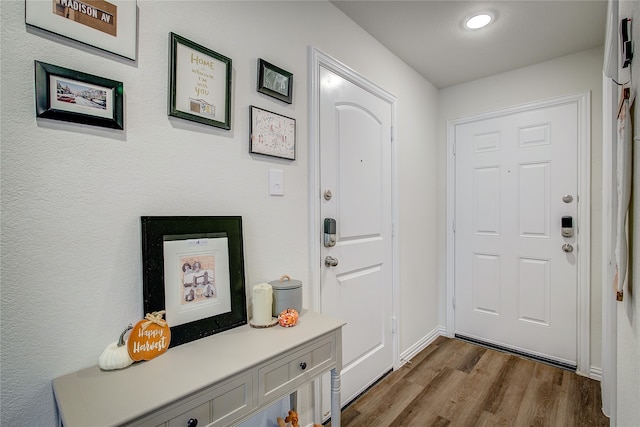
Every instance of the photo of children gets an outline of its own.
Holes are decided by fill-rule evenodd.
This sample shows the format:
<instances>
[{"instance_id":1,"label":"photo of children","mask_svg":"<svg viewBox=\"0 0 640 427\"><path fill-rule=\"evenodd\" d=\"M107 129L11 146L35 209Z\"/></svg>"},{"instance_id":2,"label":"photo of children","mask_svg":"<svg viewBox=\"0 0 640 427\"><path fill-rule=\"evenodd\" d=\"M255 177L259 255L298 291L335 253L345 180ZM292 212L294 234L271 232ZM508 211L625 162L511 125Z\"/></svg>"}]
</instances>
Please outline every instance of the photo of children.
<instances>
[{"instance_id":1,"label":"photo of children","mask_svg":"<svg viewBox=\"0 0 640 427\"><path fill-rule=\"evenodd\" d=\"M180 258L181 272L180 276L181 280L180 286L182 295L181 305L183 305L217 298L217 292L215 280L215 256L211 255L204 255L202 256L186 256Z\"/></svg>"}]
</instances>

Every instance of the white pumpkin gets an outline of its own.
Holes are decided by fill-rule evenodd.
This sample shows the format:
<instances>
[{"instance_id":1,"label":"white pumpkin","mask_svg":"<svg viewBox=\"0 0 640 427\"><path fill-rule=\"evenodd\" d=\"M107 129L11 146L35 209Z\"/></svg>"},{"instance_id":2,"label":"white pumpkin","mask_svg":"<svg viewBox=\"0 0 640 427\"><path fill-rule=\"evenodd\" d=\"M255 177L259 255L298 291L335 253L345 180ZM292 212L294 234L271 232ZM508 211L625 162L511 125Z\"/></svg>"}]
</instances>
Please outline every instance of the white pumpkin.
<instances>
[{"instance_id":1,"label":"white pumpkin","mask_svg":"<svg viewBox=\"0 0 640 427\"><path fill-rule=\"evenodd\" d=\"M104 370L113 370L125 368L133 363L133 361L129 355L127 346L125 345L124 336L133 326L130 323L122 333L118 341L110 344L107 347L100 356L98 360L98 366Z\"/></svg>"}]
</instances>

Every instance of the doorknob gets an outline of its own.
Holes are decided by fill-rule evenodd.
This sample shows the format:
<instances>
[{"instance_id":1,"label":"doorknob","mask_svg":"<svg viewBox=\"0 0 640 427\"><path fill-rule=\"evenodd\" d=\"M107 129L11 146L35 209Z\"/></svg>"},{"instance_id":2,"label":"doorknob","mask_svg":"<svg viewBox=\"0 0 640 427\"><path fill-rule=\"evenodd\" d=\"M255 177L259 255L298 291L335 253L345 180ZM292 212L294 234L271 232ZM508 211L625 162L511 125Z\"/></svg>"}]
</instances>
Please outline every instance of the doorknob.
<instances>
[{"instance_id":1,"label":"doorknob","mask_svg":"<svg viewBox=\"0 0 640 427\"><path fill-rule=\"evenodd\" d=\"M574 249L572 245L567 243L566 243L562 245L562 250L568 253L574 252L573 251Z\"/></svg>"},{"instance_id":2,"label":"doorknob","mask_svg":"<svg viewBox=\"0 0 640 427\"><path fill-rule=\"evenodd\" d=\"M334 267L338 265L338 259L335 258L331 256L327 256L324 261L325 265L327 268L332 267Z\"/></svg>"}]
</instances>

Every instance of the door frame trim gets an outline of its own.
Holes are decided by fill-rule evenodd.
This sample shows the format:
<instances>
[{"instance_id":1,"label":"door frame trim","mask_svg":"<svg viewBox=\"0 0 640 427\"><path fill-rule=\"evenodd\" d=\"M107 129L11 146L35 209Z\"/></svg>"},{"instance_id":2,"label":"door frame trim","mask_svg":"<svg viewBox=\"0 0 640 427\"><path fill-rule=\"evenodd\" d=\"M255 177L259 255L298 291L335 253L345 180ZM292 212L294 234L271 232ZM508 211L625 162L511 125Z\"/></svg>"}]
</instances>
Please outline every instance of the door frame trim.
<instances>
[{"instance_id":1,"label":"door frame trim","mask_svg":"<svg viewBox=\"0 0 640 427\"><path fill-rule=\"evenodd\" d=\"M610 78L603 74L603 128L602 177L602 311L602 370L601 381L602 403L603 412L609 417L612 426L616 426L617 412L617 309L617 302L612 284L615 273L615 260L616 230L614 223L617 219L617 203L614 204L614 195L617 191L616 172L614 165L614 160L617 156L617 119L616 115L620 90Z\"/></svg>"},{"instance_id":2,"label":"door frame trim","mask_svg":"<svg viewBox=\"0 0 640 427\"><path fill-rule=\"evenodd\" d=\"M446 222L447 226L446 277L446 324L447 336L451 337L455 336L455 317L454 312L455 290L455 178L456 169L455 148L455 128L459 125L541 108L576 103L578 110L578 189L577 260L578 264L577 279L577 346L576 353L577 373L590 377L590 291L591 287L590 262L591 243L590 235L591 221L590 204L591 158L590 111L591 95L589 91L579 93L532 102L466 117L447 121L447 176L446 183L447 205Z\"/></svg>"},{"instance_id":3,"label":"door frame trim","mask_svg":"<svg viewBox=\"0 0 640 427\"><path fill-rule=\"evenodd\" d=\"M323 240L320 213L320 198L322 194L320 187L320 140L319 135L320 65L389 103L391 107L391 136L392 140L391 161L391 176L392 266L392 359L394 370L399 368L399 327L398 323L399 303L399 261L398 210L397 143L395 130L397 121L397 98L361 75L351 68L314 47L309 45L308 52L309 85L308 126L309 212L309 259L310 307L315 311L321 311L321 259L319 243ZM314 391L315 397L316 419L320 419L320 387L318 382Z\"/></svg>"},{"instance_id":4,"label":"door frame trim","mask_svg":"<svg viewBox=\"0 0 640 427\"><path fill-rule=\"evenodd\" d=\"M603 118L602 153L602 261L602 371L601 382L602 408L605 415L609 416L611 426L617 426L617 350L618 346L617 333L618 304L611 286L615 274L614 261L615 235L614 220L617 207L613 195L617 190L616 173L613 160L617 158L617 142L618 134L617 113L620 89L614 82L612 78L619 78L618 57L619 42L618 38L619 4L618 0L609 0L607 10L607 28L605 40L605 48L602 97L603 101L602 114Z\"/></svg>"}]
</instances>

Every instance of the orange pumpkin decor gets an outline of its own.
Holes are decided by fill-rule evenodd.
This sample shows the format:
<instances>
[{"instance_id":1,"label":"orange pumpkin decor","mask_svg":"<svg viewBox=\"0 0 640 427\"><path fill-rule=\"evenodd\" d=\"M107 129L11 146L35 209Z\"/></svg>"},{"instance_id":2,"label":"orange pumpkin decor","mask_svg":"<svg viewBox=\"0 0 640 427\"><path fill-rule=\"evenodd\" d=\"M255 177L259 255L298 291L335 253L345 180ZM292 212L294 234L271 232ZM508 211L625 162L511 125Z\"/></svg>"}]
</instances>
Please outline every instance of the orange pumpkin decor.
<instances>
[{"instance_id":1,"label":"orange pumpkin decor","mask_svg":"<svg viewBox=\"0 0 640 427\"><path fill-rule=\"evenodd\" d=\"M298 312L295 309L289 308L284 310L279 314L278 319L278 323L283 327L291 327L295 326L298 320L299 316Z\"/></svg>"},{"instance_id":2,"label":"orange pumpkin decor","mask_svg":"<svg viewBox=\"0 0 640 427\"><path fill-rule=\"evenodd\" d=\"M131 359L135 361L146 360L150 360L166 352L169 346L171 334L170 328L167 323L162 317L165 312L164 310L159 312L147 313L144 319L138 322L133 328L130 334L129 340L127 341L128 351Z\"/></svg>"}]
</instances>

